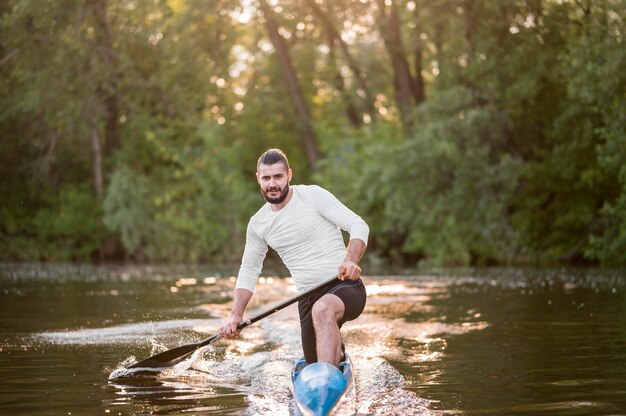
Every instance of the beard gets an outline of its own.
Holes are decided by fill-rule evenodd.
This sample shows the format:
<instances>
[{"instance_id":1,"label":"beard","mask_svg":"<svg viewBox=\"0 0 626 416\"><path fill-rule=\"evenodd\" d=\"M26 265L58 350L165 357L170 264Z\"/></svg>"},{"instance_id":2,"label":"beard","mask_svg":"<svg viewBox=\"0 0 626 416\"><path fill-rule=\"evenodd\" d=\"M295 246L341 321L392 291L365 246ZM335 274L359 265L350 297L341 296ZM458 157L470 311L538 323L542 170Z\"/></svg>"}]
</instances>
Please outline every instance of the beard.
<instances>
[{"instance_id":1,"label":"beard","mask_svg":"<svg viewBox=\"0 0 626 416\"><path fill-rule=\"evenodd\" d=\"M282 190L278 187L267 188L265 192L264 193L261 189L261 192L264 198L268 203L273 204L279 204L283 202L286 198L288 194L289 190L289 184L287 184L283 190L282 188ZM268 196L268 192L273 192L277 191L279 190L281 191L279 196L273 198Z\"/></svg>"}]
</instances>

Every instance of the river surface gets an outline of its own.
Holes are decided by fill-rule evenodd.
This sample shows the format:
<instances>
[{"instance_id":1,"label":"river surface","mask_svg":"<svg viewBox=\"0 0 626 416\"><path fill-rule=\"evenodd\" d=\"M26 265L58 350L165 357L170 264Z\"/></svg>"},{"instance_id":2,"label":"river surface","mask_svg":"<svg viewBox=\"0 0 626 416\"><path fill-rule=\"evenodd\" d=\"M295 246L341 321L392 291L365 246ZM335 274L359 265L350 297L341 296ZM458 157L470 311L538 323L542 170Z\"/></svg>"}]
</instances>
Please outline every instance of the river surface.
<instances>
[{"instance_id":1,"label":"river surface","mask_svg":"<svg viewBox=\"0 0 626 416\"><path fill-rule=\"evenodd\" d=\"M337 414L391 415L626 415L626 275L623 271L575 270L467 269L463 270L434 270L396 275L365 275L369 303L361 317L344 325L342 332L356 371L355 387ZM298 414L289 391L289 371L301 353L295 305L264 319L244 330L239 340L218 342L178 368L151 378L114 378L123 368L152 354L214 335L229 313L236 268L228 266L96 266L82 265L0 264L0 414L23 415L289 415ZM251 316L296 295L290 279L265 274L247 311Z\"/></svg>"}]
</instances>

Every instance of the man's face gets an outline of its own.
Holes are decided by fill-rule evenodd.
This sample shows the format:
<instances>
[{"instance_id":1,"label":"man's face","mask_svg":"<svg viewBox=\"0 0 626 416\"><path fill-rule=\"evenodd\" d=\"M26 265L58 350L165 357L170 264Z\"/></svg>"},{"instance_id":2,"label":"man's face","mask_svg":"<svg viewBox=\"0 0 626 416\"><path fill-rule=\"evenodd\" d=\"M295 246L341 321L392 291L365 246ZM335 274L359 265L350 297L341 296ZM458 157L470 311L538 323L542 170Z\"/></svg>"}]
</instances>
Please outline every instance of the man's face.
<instances>
[{"instance_id":1,"label":"man's face","mask_svg":"<svg viewBox=\"0 0 626 416\"><path fill-rule=\"evenodd\" d=\"M279 162L271 165L260 164L257 174L257 179L260 186L260 190L266 201L272 204L281 204L285 199L289 191L289 183L291 179L292 173L291 169L287 169L285 164Z\"/></svg>"}]
</instances>

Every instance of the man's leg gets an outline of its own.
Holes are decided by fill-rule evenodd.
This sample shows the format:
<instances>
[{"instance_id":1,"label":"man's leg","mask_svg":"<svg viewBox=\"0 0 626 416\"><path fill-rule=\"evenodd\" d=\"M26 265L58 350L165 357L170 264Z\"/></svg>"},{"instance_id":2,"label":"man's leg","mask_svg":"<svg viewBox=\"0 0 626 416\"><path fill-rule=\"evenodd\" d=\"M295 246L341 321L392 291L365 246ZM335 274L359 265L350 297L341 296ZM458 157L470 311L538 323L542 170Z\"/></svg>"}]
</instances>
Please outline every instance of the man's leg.
<instances>
[{"instance_id":1,"label":"man's leg","mask_svg":"<svg viewBox=\"0 0 626 416\"><path fill-rule=\"evenodd\" d=\"M321 362L327 362L337 366L340 361L342 353L341 344L341 337L338 324L344 316L345 308L343 301L337 296L333 294L325 294L314 304L312 309L313 323L315 329L316 339L317 359Z\"/></svg>"},{"instance_id":2,"label":"man's leg","mask_svg":"<svg viewBox=\"0 0 626 416\"><path fill-rule=\"evenodd\" d=\"M312 316L312 303L315 299L307 299L303 300L298 303L301 331L302 346L305 360L310 364L311 363L317 362L316 343L316 339Z\"/></svg>"}]
</instances>

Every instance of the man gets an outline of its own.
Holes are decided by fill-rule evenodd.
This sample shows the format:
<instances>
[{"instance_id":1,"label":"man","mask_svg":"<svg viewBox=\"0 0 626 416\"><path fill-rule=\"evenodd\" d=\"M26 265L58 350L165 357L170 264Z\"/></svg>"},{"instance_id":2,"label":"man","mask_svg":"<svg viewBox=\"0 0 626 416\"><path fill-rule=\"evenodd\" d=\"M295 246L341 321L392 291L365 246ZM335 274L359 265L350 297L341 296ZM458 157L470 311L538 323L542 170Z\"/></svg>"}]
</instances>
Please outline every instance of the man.
<instances>
[{"instance_id":1,"label":"man","mask_svg":"<svg viewBox=\"0 0 626 416\"><path fill-rule=\"evenodd\" d=\"M250 220L247 229L246 244L234 294L234 303L229 321L219 332L226 338L238 337L237 325L242 321L245 308L252 296L269 245L277 252L289 270L298 291L304 292L337 275L341 281L327 289L317 293L298 303L303 348L306 361L310 363L321 361L337 365L342 358L343 346L339 330L343 323L357 318L364 309L366 298L365 288L360 278L361 270L358 263L366 249L369 229L364 221L340 202L329 192L318 186L290 185L292 174L287 158L280 149L270 149L261 155L257 163L257 179L262 194L267 202ZM346 249L340 228L350 232L350 241Z\"/></svg>"}]
</instances>

